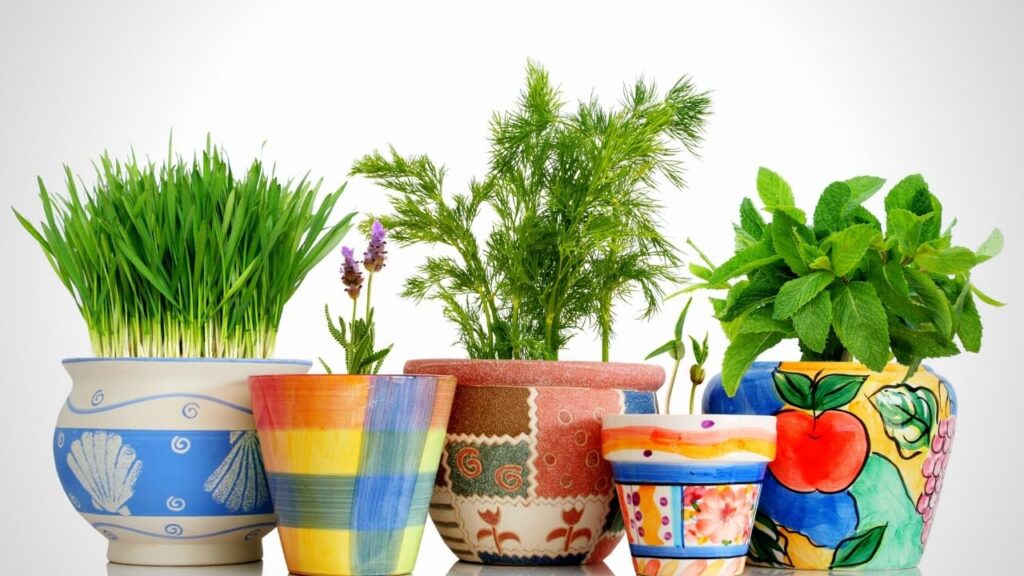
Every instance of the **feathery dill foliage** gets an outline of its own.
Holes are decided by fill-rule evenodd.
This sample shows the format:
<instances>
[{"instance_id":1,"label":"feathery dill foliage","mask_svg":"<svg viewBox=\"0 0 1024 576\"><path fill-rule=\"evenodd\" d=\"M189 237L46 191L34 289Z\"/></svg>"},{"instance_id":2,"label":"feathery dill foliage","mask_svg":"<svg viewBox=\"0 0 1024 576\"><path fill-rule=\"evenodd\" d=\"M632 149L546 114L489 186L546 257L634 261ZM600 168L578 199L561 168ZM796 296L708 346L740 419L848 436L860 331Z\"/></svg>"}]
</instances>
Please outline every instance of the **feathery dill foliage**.
<instances>
[{"instance_id":1,"label":"feathery dill foliage","mask_svg":"<svg viewBox=\"0 0 1024 576\"><path fill-rule=\"evenodd\" d=\"M403 295L417 300L430 299L442 302L445 316L459 327L461 341L471 358L555 359L571 338L587 328L596 327L602 340L602 358L607 361L615 317L614 304L638 292L646 302L645 318L656 312L662 295L661 283L678 281L679 255L659 228L659 202L652 196L659 177L678 187L683 187L681 150L693 153L701 141L710 101L706 93L698 93L687 77L680 80L661 98L654 84L641 80L626 88L619 108L606 110L594 97L567 111L559 90L551 84L546 71L530 63L525 88L514 110L493 115L490 125L490 162L485 178L470 182L468 192L446 197L443 191L444 170L425 156L401 156L392 148L387 156L377 151L356 162L351 174L366 176L388 190L394 213L380 218L399 245L422 244L447 246L451 252L431 256L407 282ZM472 231L486 209L494 221L487 237L479 240Z\"/></svg>"},{"instance_id":2,"label":"feathery dill foliage","mask_svg":"<svg viewBox=\"0 0 1024 576\"><path fill-rule=\"evenodd\" d=\"M91 192L81 192L71 169L65 166L67 198L54 197L38 180L45 219L37 228L15 210L18 220L39 243L58 276L73 297L88 327L94 351L98 356L221 357L268 357L272 352L283 308L308 272L338 244L349 228L353 213L331 226L327 221L344 188L334 191L315 207L320 182L281 182L256 159L242 175L233 174L224 151L208 142L203 154L189 162L168 152L166 164L140 163L134 155L122 163L104 154L96 167L97 181Z\"/></svg>"}]
</instances>

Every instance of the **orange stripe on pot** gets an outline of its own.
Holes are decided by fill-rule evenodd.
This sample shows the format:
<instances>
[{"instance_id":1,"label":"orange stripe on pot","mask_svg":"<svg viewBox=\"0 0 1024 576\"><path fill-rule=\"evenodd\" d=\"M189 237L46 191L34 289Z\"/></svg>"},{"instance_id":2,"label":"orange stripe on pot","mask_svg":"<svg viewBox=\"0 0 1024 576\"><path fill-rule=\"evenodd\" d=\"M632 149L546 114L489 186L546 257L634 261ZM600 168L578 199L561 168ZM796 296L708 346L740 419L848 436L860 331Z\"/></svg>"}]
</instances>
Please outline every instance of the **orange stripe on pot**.
<instances>
[{"instance_id":1,"label":"orange stripe on pot","mask_svg":"<svg viewBox=\"0 0 1024 576\"><path fill-rule=\"evenodd\" d=\"M634 450L638 451L649 450L677 455L695 459L707 459L720 457L735 452L748 452L772 459L775 454L775 436L769 432L759 431L756 436L740 436L732 434L714 443L693 442L689 434L669 434L655 433L655 429L639 427L628 428L604 430L602 435L603 441L602 449L605 456L620 450Z\"/></svg>"}]
</instances>

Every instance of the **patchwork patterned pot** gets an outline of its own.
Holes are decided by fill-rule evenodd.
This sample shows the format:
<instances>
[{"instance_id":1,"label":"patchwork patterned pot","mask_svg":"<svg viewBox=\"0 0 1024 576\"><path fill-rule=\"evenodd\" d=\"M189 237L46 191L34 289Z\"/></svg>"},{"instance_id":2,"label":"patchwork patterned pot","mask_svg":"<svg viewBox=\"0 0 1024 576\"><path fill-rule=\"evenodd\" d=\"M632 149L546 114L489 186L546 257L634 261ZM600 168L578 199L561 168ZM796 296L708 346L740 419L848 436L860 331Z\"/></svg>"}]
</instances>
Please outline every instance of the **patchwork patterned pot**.
<instances>
[{"instance_id":1,"label":"patchwork patterned pot","mask_svg":"<svg viewBox=\"0 0 1024 576\"><path fill-rule=\"evenodd\" d=\"M410 573L415 565L455 388L454 377L418 376L311 375L307 376L263 376L250 379L254 409L282 544L290 573L311 575L385 575Z\"/></svg>"},{"instance_id":2,"label":"patchwork patterned pot","mask_svg":"<svg viewBox=\"0 0 1024 576\"><path fill-rule=\"evenodd\" d=\"M766 465L775 457L776 439L775 418L768 416L670 415L617 415L605 417L602 436L602 454L611 462L636 574L643 576L735 576L743 571Z\"/></svg>"},{"instance_id":3,"label":"patchwork patterned pot","mask_svg":"<svg viewBox=\"0 0 1024 576\"><path fill-rule=\"evenodd\" d=\"M405 372L455 375L459 381L430 508L431 517L447 545L462 560L495 564L541 565L576 564L601 561L612 551L624 533L609 466L600 456L601 419L607 414L655 412L655 392L664 380L664 371L659 366L608 363L493 360L417 360L406 363Z\"/></svg>"},{"instance_id":4,"label":"patchwork patterned pot","mask_svg":"<svg viewBox=\"0 0 1024 576\"><path fill-rule=\"evenodd\" d=\"M894 570L914 568L922 556L941 489L956 426L957 401L951 384L927 369L920 369L909 381L903 382L907 368L893 364L878 374L856 363L795 362L791 363L758 362L747 372L735 398L727 398L718 376L710 382L704 397L704 410L740 414L772 414L778 417L778 457L769 468L750 553L753 564L819 570L831 569Z\"/></svg>"},{"instance_id":5,"label":"patchwork patterned pot","mask_svg":"<svg viewBox=\"0 0 1024 576\"><path fill-rule=\"evenodd\" d=\"M108 540L108 560L119 563L169 566L226 564L256 561L262 557L261 538L274 528L274 519L252 414L246 378L254 374L307 372L312 363L305 361L273 360L96 358L64 360L64 365L73 380L73 388L58 418L53 447L58 476L68 497L80 514Z\"/></svg>"}]
</instances>

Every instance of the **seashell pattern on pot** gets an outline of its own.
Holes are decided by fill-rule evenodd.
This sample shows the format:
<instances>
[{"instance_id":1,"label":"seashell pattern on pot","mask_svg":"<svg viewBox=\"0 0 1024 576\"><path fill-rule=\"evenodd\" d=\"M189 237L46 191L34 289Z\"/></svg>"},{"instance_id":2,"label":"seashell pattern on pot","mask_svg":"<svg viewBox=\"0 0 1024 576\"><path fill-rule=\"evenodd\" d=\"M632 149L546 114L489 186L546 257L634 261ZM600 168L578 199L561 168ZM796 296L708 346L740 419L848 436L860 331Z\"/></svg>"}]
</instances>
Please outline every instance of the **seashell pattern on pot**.
<instances>
[{"instance_id":1,"label":"seashell pattern on pot","mask_svg":"<svg viewBox=\"0 0 1024 576\"><path fill-rule=\"evenodd\" d=\"M59 417L52 442L58 476L71 505L108 540L108 558L115 562L149 565L210 565L255 561L262 556L261 538L274 529L275 521L248 392L248 375L306 372L311 364L303 361L167 359L84 359L64 361L74 385Z\"/></svg>"},{"instance_id":2,"label":"seashell pattern on pot","mask_svg":"<svg viewBox=\"0 0 1024 576\"><path fill-rule=\"evenodd\" d=\"M132 515L126 504L134 494L134 488L142 467L142 462L138 459L134 448L124 442L119 434L100 430L95 432L85 432L77 439L72 442L66 458L68 468L91 498L92 506L99 510L124 516Z\"/></svg>"}]
</instances>

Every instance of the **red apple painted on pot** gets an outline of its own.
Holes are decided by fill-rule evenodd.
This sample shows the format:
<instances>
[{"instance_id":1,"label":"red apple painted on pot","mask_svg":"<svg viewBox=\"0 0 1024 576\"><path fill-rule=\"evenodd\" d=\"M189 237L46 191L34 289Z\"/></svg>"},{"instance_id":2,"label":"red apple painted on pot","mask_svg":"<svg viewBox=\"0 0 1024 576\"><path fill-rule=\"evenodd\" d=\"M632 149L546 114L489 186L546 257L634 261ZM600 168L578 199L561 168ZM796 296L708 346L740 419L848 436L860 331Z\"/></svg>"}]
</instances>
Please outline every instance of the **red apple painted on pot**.
<instances>
[{"instance_id":1,"label":"red apple painted on pot","mask_svg":"<svg viewBox=\"0 0 1024 576\"><path fill-rule=\"evenodd\" d=\"M769 469L782 485L796 492L814 492L833 493L845 490L856 480L868 457L870 449L867 431L862 422L852 414L841 409L857 396L867 376L832 374L821 377L820 371L814 378L798 373L775 372L774 377L777 392L784 401L799 409L785 409L777 414L777 454Z\"/></svg>"},{"instance_id":2,"label":"red apple painted on pot","mask_svg":"<svg viewBox=\"0 0 1024 576\"><path fill-rule=\"evenodd\" d=\"M778 443L776 459L770 465L770 469L781 484L796 492L806 492L817 491L829 493L839 492L849 487L858 476L866 461L869 449L867 432L863 424L851 413L839 410L826 411L815 418L812 414L797 410L786 410L777 414L777 433Z\"/></svg>"}]
</instances>

